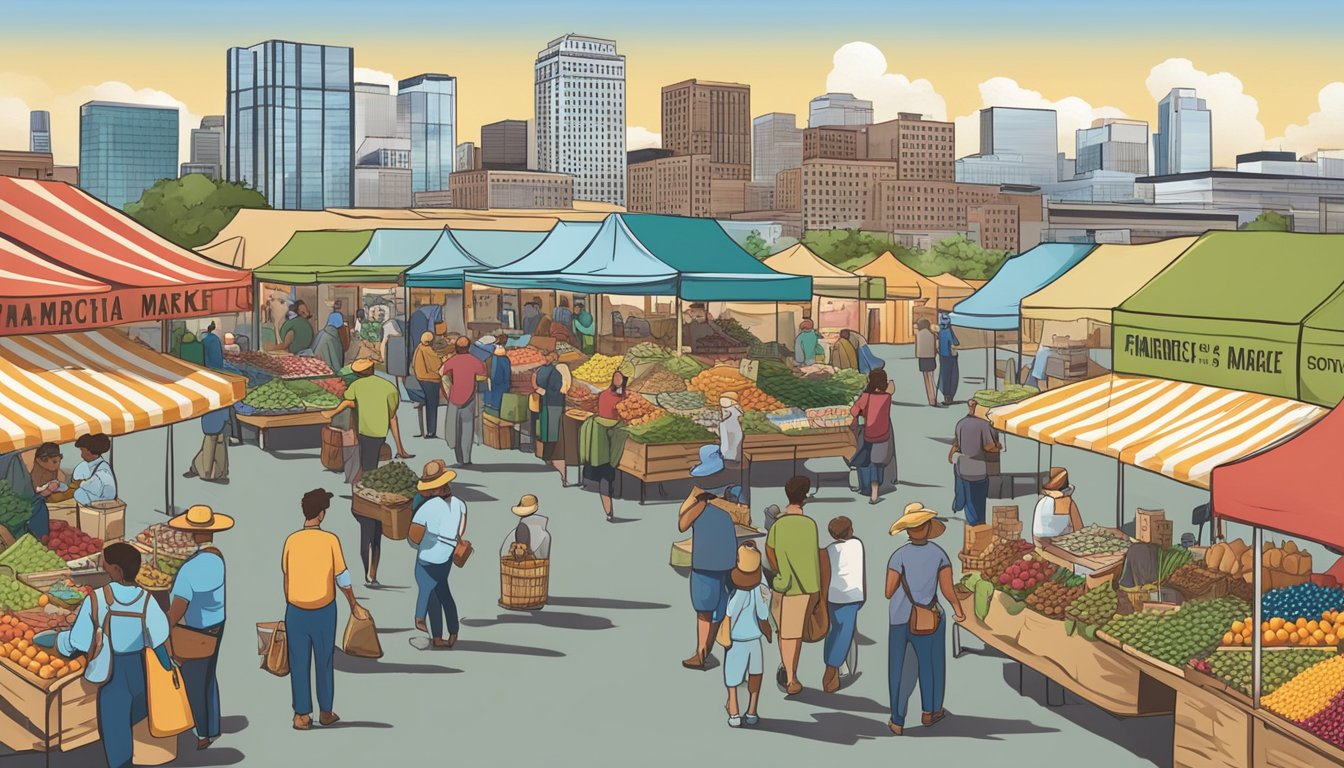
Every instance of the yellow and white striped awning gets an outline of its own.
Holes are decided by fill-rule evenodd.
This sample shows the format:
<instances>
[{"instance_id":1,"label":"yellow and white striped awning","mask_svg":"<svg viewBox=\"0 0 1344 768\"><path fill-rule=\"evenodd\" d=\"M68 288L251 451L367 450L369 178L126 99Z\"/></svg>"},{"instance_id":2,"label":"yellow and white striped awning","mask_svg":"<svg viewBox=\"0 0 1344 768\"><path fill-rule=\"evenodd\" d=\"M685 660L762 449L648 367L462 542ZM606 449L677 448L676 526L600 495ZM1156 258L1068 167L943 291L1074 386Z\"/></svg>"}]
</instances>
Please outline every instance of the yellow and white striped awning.
<instances>
[{"instance_id":1,"label":"yellow and white striped awning","mask_svg":"<svg viewBox=\"0 0 1344 768\"><path fill-rule=\"evenodd\" d=\"M246 380L209 370L147 349L117 331L105 330L78 333L0 337L0 452L26 449L47 442L67 443L86 433L122 434L196 418L212 410L232 405L244 396Z\"/></svg>"},{"instance_id":2,"label":"yellow and white striped awning","mask_svg":"<svg viewBox=\"0 0 1344 768\"><path fill-rule=\"evenodd\" d=\"M1194 486L1207 488L1213 468L1256 452L1301 431L1325 414L1326 409L1289 399L1166 380L1132 376L1108 375L1051 390L1015 404L993 408L988 416L997 429L1045 443L1075 447L1106 455Z\"/></svg>"}]
</instances>

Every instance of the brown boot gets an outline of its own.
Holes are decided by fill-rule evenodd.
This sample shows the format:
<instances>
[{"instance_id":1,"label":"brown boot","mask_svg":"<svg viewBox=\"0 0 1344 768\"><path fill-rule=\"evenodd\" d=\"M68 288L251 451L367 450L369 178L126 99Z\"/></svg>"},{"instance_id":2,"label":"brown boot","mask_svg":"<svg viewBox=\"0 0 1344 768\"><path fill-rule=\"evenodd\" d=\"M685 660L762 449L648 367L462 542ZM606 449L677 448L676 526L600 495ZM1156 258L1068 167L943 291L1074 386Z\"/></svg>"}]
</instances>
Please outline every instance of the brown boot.
<instances>
[{"instance_id":1,"label":"brown boot","mask_svg":"<svg viewBox=\"0 0 1344 768\"><path fill-rule=\"evenodd\" d=\"M311 715L302 715L296 714L293 719L293 727L295 730L306 731L311 728L312 720Z\"/></svg>"},{"instance_id":2,"label":"brown boot","mask_svg":"<svg viewBox=\"0 0 1344 768\"><path fill-rule=\"evenodd\" d=\"M331 726L340 720L339 716L333 712L322 712L319 716L319 723L323 726Z\"/></svg>"},{"instance_id":3,"label":"brown boot","mask_svg":"<svg viewBox=\"0 0 1344 768\"><path fill-rule=\"evenodd\" d=\"M945 717L945 710L940 709L935 712L923 713L922 718L922 724L927 727L932 725L939 721Z\"/></svg>"},{"instance_id":4,"label":"brown boot","mask_svg":"<svg viewBox=\"0 0 1344 768\"><path fill-rule=\"evenodd\" d=\"M838 667L826 666L822 681L822 688L825 693L834 693L840 689L840 677Z\"/></svg>"}]
</instances>

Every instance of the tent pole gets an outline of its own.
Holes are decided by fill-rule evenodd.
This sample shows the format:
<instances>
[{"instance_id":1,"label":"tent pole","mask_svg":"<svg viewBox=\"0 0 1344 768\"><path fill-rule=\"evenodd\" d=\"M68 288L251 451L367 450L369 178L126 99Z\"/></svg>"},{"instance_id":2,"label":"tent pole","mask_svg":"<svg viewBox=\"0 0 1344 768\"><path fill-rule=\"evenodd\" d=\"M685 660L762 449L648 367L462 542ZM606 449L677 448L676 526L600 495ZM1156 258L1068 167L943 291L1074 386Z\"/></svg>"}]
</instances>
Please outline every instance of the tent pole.
<instances>
[{"instance_id":1,"label":"tent pole","mask_svg":"<svg viewBox=\"0 0 1344 768\"><path fill-rule=\"evenodd\" d=\"M676 334L676 352L678 355L682 354L684 327L680 294L674 298L674 311Z\"/></svg>"},{"instance_id":2,"label":"tent pole","mask_svg":"<svg viewBox=\"0 0 1344 768\"><path fill-rule=\"evenodd\" d=\"M1123 514L1124 502L1124 464L1122 460L1117 459L1117 483L1116 506L1116 529L1123 529L1124 512Z\"/></svg>"},{"instance_id":3,"label":"tent pole","mask_svg":"<svg viewBox=\"0 0 1344 768\"><path fill-rule=\"evenodd\" d=\"M1256 526L1253 531L1253 597L1252 602L1253 614L1252 637L1253 641L1252 654L1252 706L1256 709L1260 709L1262 686L1262 652L1263 648L1260 628L1263 620L1263 610L1261 602L1262 584L1263 528Z\"/></svg>"}]
</instances>

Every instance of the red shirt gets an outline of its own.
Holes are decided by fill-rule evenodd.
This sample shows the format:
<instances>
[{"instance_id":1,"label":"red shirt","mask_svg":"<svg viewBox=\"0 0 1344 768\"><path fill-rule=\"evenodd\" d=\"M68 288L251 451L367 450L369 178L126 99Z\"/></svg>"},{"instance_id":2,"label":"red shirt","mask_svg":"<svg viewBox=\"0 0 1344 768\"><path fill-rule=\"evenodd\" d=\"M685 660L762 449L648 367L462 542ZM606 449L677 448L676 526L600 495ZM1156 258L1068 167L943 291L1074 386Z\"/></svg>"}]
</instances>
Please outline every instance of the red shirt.
<instances>
[{"instance_id":1,"label":"red shirt","mask_svg":"<svg viewBox=\"0 0 1344 768\"><path fill-rule=\"evenodd\" d=\"M602 418L617 420L620 418L617 408L618 404L626 399L626 394L618 394L609 388L599 393L597 400L597 415Z\"/></svg>"},{"instance_id":2,"label":"red shirt","mask_svg":"<svg viewBox=\"0 0 1344 768\"><path fill-rule=\"evenodd\" d=\"M458 353L446 360L439 371L441 376L451 375L451 385L446 394L449 404L460 407L466 405L474 397L476 390L476 377L485 375L484 364L470 353Z\"/></svg>"},{"instance_id":3,"label":"red shirt","mask_svg":"<svg viewBox=\"0 0 1344 768\"><path fill-rule=\"evenodd\" d=\"M863 393L850 411L855 415L862 415L864 420L863 437L866 442L884 442L889 438L891 426L890 421L891 395L887 393L872 394L868 393Z\"/></svg>"}]
</instances>

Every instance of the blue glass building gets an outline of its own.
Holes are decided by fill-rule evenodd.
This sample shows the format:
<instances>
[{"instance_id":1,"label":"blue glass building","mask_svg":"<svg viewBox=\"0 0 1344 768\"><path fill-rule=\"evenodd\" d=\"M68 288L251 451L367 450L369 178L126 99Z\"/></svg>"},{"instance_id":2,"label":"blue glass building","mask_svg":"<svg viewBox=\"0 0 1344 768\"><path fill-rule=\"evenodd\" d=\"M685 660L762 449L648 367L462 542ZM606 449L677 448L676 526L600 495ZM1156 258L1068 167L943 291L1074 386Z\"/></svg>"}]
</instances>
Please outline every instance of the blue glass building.
<instances>
[{"instance_id":1,"label":"blue glass building","mask_svg":"<svg viewBox=\"0 0 1344 768\"><path fill-rule=\"evenodd\" d=\"M227 62L227 117L225 173L229 181L246 183L264 194L274 209L318 210L330 207L350 207L353 202L353 52L352 48L272 40L245 48L229 48Z\"/></svg>"},{"instance_id":2,"label":"blue glass building","mask_svg":"<svg viewBox=\"0 0 1344 768\"><path fill-rule=\"evenodd\" d=\"M449 178L453 171L456 145L456 81L454 76L426 73L402 80L398 84L397 105L397 121L409 131L412 175L412 192L449 190Z\"/></svg>"},{"instance_id":3,"label":"blue glass building","mask_svg":"<svg viewBox=\"0 0 1344 768\"><path fill-rule=\"evenodd\" d=\"M1212 166L1212 138L1211 113L1205 100L1198 98L1195 89L1174 88L1158 104L1158 130L1153 134L1154 154L1154 174L1159 176L1208 171Z\"/></svg>"},{"instance_id":4,"label":"blue glass building","mask_svg":"<svg viewBox=\"0 0 1344 768\"><path fill-rule=\"evenodd\" d=\"M142 194L158 180L178 177L179 115L177 108L98 101L93 101L80 106L80 164L79 187L118 210L139 200Z\"/></svg>"}]
</instances>

